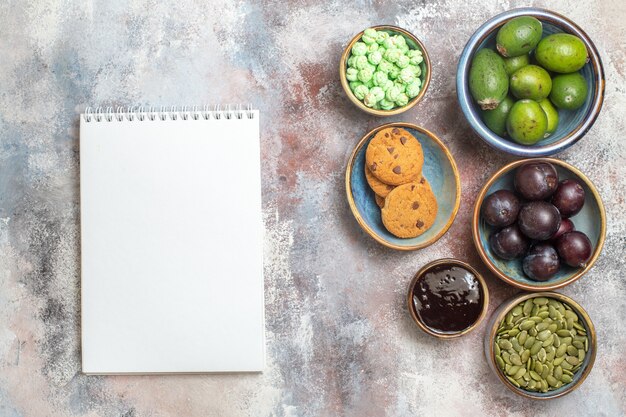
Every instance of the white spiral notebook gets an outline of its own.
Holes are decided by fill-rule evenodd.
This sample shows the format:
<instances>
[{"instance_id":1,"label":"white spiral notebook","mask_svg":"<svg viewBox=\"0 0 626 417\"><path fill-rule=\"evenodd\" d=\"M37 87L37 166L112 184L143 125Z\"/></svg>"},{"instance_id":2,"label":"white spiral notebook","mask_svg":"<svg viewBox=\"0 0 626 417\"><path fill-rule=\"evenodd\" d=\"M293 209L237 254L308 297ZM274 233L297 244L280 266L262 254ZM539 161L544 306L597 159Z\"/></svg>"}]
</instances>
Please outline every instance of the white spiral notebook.
<instances>
[{"instance_id":1,"label":"white spiral notebook","mask_svg":"<svg viewBox=\"0 0 626 417\"><path fill-rule=\"evenodd\" d=\"M86 111L80 118L81 263L81 304L82 372L90 374L198 373L211 372L258 372L264 368L264 329L259 114L256 110L205 108L161 111L127 109Z\"/></svg>"}]
</instances>

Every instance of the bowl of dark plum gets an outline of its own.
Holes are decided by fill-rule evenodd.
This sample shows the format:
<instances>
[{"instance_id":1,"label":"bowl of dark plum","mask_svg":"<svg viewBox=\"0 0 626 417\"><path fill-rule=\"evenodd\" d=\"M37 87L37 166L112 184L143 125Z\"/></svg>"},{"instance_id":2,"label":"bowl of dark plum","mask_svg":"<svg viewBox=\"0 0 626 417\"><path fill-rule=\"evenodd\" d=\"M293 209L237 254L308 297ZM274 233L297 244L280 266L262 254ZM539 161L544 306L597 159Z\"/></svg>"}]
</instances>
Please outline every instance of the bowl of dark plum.
<instances>
[{"instance_id":1,"label":"bowl of dark plum","mask_svg":"<svg viewBox=\"0 0 626 417\"><path fill-rule=\"evenodd\" d=\"M545 291L563 287L579 279L589 271L601 253L606 233L606 221L604 205L593 183L578 169L563 161L551 158L536 158L515 161L506 165L491 176L480 192L474 207L472 222L472 234L475 245L482 260L495 275L509 284L528 291Z\"/></svg>"}]
</instances>

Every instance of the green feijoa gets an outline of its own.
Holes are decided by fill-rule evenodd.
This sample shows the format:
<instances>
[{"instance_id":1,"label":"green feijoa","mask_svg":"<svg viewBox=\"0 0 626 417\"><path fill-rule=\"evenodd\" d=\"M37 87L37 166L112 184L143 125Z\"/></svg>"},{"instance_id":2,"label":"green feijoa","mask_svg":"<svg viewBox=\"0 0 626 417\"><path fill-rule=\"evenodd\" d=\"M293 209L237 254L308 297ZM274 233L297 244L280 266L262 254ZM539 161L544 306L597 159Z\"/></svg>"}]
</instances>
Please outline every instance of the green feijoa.
<instances>
[{"instance_id":1,"label":"green feijoa","mask_svg":"<svg viewBox=\"0 0 626 417\"><path fill-rule=\"evenodd\" d=\"M570 331L565 329L561 329L556 332L558 336L563 337L570 337L571 335Z\"/></svg>"},{"instance_id":2,"label":"green feijoa","mask_svg":"<svg viewBox=\"0 0 626 417\"><path fill-rule=\"evenodd\" d=\"M560 33L547 36L539 42L535 51L535 57L538 63L547 70L559 73L571 73L577 71L584 66L588 59L588 53L585 45L580 38L570 34Z\"/></svg>"},{"instance_id":3,"label":"green feijoa","mask_svg":"<svg viewBox=\"0 0 626 417\"><path fill-rule=\"evenodd\" d=\"M535 326L535 321L531 320L525 320L519 326L521 330L525 330L527 331Z\"/></svg>"},{"instance_id":4,"label":"green feijoa","mask_svg":"<svg viewBox=\"0 0 626 417\"><path fill-rule=\"evenodd\" d=\"M575 347L571 345L567 347L566 351L568 355L572 355L573 356L578 354L578 349Z\"/></svg>"},{"instance_id":5,"label":"green feijoa","mask_svg":"<svg viewBox=\"0 0 626 417\"><path fill-rule=\"evenodd\" d=\"M513 365L521 366L522 364L521 357L517 354L511 354L510 356L510 360Z\"/></svg>"},{"instance_id":6,"label":"green feijoa","mask_svg":"<svg viewBox=\"0 0 626 417\"><path fill-rule=\"evenodd\" d=\"M543 139L547 129L547 116L541 107L536 101L528 99L524 99L516 102L511 109L507 118L507 131L510 137L515 141L524 145L532 145Z\"/></svg>"},{"instance_id":7,"label":"green feijoa","mask_svg":"<svg viewBox=\"0 0 626 417\"><path fill-rule=\"evenodd\" d=\"M543 100L539 101L539 104L544 111L546 115L548 122L546 132L546 137L553 133L556 129L558 125L559 119L559 115L557 110L552 103L548 98L544 98ZM563 316L557 309L550 305L550 317L556 320L560 320Z\"/></svg>"},{"instance_id":8,"label":"green feijoa","mask_svg":"<svg viewBox=\"0 0 626 417\"><path fill-rule=\"evenodd\" d=\"M542 348L542 341L536 341L530 349L531 356L532 355L536 355Z\"/></svg>"},{"instance_id":9,"label":"green feijoa","mask_svg":"<svg viewBox=\"0 0 626 417\"><path fill-rule=\"evenodd\" d=\"M538 340L543 342L544 341L551 335L551 332L548 330L544 330L540 332L539 332L537 336L537 338Z\"/></svg>"},{"instance_id":10,"label":"green feijoa","mask_svg":"<svg viewBox=\"0 0 626 417\"><path fill-rule=\"evenodd\" d=\"M552 88L552 80L546 70L539 66L533 65L528 65L519 69L511 75L510 82L510 90L513 95L520 99L530 99L538 101L548 97Z\"/></svg>"},{"instance_id":11,"label":"green feijoa","mask_svg":"<svg viewBox=\"0 0 626 417\"><path fill-rule=\"evenodd\" d=\"M495 359L497 365L499 369L504 370L505 364L503 360L500 356L496 356Z\"/></svg>"},{"instance_id":12,"label":"green feijoa","mask_svg":"<svg viewBox=\"0 0 626 417\"><path fill-rule=\"evenodd\" d=\"M561 381L566 384L572 382L572 377L566 374L563 374L561 377Z\"/></svg>"},{"instance_id":13,"label":"green feijoa","mask_svg":"<svg viewBox=\"0 0 626 417\"><path fill-rule=\"evenodd\" d=\"M536 47L541 40L542 32L542 25L539 20L531 16L520 16L510 20L500 28L496 36L496 47L499 53L506 57L514 57L526 54Z\"/></svg>"},{"instance_id":14,"label":"green feijoa","mask_svg":"<svg viewBox=\"0 0 626 417\"><path fill-rule=\"evenodd\" d=\"M505 69L508 76L511 76L514 72L523 67L530 64L530 58L528 54L524 54L519 56L514 57L510 57L504 58Z\"/></svg>"},{"instance_id":15,"label":"green feijoa","mask_svg":"<svg viewBox=\"0 0 626 417\"><path fill-rule=\"evenodd\" d=\"M510 341L506 340L500 340L499 343L500 348L503 349L507 350L512 348L512 345Z\"/></svg>"},{"instance_id":16,"label":"green feijoa","mask_svg":"<svg viewBox=\"0 0 626 417\"><path fill-rule=\"evenodd\" d=\"M550 94L550 99L555 106L562 109L573 110L580 108L584 104L587 97L588 89L588 85L586 80L581 74L576 72L576 73L556 75L553 80L552 90Z\"/></svg>"},{"instance_id":17,"label":"green feijoa","mask_svg":"<svg viewBox=\"0 0 626 417\"><path fill-rule=\"evenodd\" d=\"M505 136L507 132L506 129L506 120L514 101L510 96L506 96L494 110L482 110L482 118L486 126L494 133L499 136Z\"/></svg>"},{"instance_id":18,"label":"green feijoa","mask_svg":"<svg viewBox=\"0 0 626 417\"><path fill-rule=\"evenodd\" d=\"M538 306L544 306L548 304L549 300L548 298L544 297L536 297L534 298L533 299L533 303Z\"/></svg>"},{"instance_id":19,"label":"green feijoa","mask_svg":"<svg viewBox=\"0 0 626 417\"><path fill-rule=\"evenodd\" d=\"M504 61L497 53L487 48L483 48L475 54L470 67L469 76L469 87L471 95L478 104L482 110L494 110L506 96L509 88L509 78L504 67Z\"/></svg>"},{"instance_id":20,"label":"green feijoa","mask_svg":"<svg viewBox=\"0 0 626 417\"><path fill-rule=\"evenodd\" d=\"M509 376L507 376L507 379L514 385L519 388L520 388L520 385L516 380Z\"/></svg>"}]
</instances>

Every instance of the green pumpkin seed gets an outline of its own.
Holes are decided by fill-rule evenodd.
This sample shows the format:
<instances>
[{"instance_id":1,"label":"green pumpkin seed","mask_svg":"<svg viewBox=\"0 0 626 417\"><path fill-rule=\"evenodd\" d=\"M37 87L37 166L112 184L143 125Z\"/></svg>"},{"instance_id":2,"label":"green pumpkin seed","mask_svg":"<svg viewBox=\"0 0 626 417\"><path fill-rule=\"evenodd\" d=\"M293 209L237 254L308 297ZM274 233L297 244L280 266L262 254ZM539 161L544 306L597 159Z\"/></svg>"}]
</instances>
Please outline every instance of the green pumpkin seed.
<instances>
[{"instance_id":1,"label":"green pumpkin seed","mask_svg":"<svg viewBox=\"0 0 626 417\"><path fill-rule=\"evenodd\" d=\"M523 305L523 312L524 316L529 316L531 312L534 305L532 299L529 299L525 301Z\"/></svg>"},{"instance_id":2,"label":"green pumpkin seed","mask_svg":"<svg viewBox=\"0 0 626 417\"><path fill-rule=\"evenodd\" d=\"M538 331L534 327L529 330L528 331L529 335L536 337L538 333Z\"/></svg>"},{"instance_id":3,"label":"green pumpkin seed","mask_svg":"<svg viewBox=\"0 0 626 417\"><path fill-rule=\"evenodd\" d=\"M535 322L532 320L525 320L519 326L521 330L526 330L526 331L534 327L535 326Z\"/></svg>"},{"instance_id":4,"label":"green pumpkin seed","mask_svg":"<svg viewBox=\"0 0 626 417\"><path fill-rule=\"evenodd\" d=\"M511 312L512 316L516 317L522 314L523 312L523 307L519 305L515 307L511 310Z\"/></svg>"},{"instance_id":5,"label":"green pumpkin seed","mask_svg":"<svg viewBox=\"0 0 626 417\"><path fill-rule=\"evenodd\" d=\"M525 349L526 348L528 348L532 347L536 340L534 336L528 336L524 344Z\"/></svg>"},{"instance_id":6,"label":"green pumpkin seed","mask_svg":"<svg viewBox=\"0 0 626 417\"><path fill-rule=\"evenodd\" d=\"M557 385L556 383L555 389L557 389L563 386L563 382L559 380L558 382L557 380Z\"/></svg>"},{"instance_id":7,"label":"green pumpkin seed","mask_svg":"<svg viewBox=\"0 0 626 417\"><path fill-rule=\"evenodd\" d=\"M556 387L557 383L557 379L554 377L550 375L549 374L546 378L546 380L551 387Z\"/></svg>"},{"instance_id":8,"label":"green pumpkin seed","mask_svg":"<svg viewBox=\"0 0 626 417\"><path fill-rule=\"evenodd\" d=\"M551 363L554 359L555 355L555 351L553 347L551 346L549 347L553 349L549 351L545 351L547 352L546 357L546 362Z\"/></svg>"},{"instance_id":9,"label":"green pumpkin seed","mask_svg":"<svg viewBox=\"0 0 626 417\"><path fill-rule=\"evenodd\" d=\"M512 343L507 340L500 340L499 343L500 348L503 349L507 350L512 348Z\"/></svg>"},{"instance_id":10,"label":"green pumpkin seed","mask_svg":"<svg viewBox=\"0 0 626 417\"><path fill-rule=\"evenodd\" d=\"M531 356L534 355L536 355L542 348L542 342L540 341L536 341L533 345L530 350Z\"/></svg>"},{"instance_id":11,"label":"green pumpkin seed","mask_svg":"<svg viewBox=\"0 0 626 417\"><path fill-rule=\"evenodd\" d=\"M571 370L573 369L573 365L571 364L566 360L565 360L559 364L565 370Z\"/></svg>"},{"instance_id":12,"label":"green pumpkin seed","mask_svg":"<svg viewBox=\"0 0 626 417\"><path fill-rule=\"evenodd\" d=\"M553 338L554 338L553 342L553 346L556 348L558 348L560 345L561 344L560 337L555 334L553 334Z\"/></svg>"},{"instance_id":13,"label":"green pumpkin seed","mask_svg":"<svg viewBox=\"0 0 626 417\"><path fill-rule=\"evenodd\" d=\"M541 391L543 392L547 392L548 388L548 384L546 380L544 379L541 380L542 387Z\"/></svg>"},{"instance_id":14,"label":"green pumpkin seed","mask_svg":"<svg viewBox=\"0 0 626 417\"><path fill-rule=\"evenodd\" d=\"M530 391L531 390L535 389L537 383L534 379L530 381L529 382L529 383L527 387Z\"/></svg>"},{"instance_id":15,"label":"green pumpkin seed","mask_svg":"<svg viewBox=\"0 0 626 417\"><path fill-rule=\"evenodd\" d=\"M535 372L537 372L540 376L543 371L543 366L539 361L535 362L534 367Z\"/></svg>"},{"instance_id":16,"label":"green pumpkin seed","mask_svg":"<svg viewBox=\"0 0 626 417\"><path fill-rule=\"evenodd\" d=\"M568 345L572 344L572 337L570 336L571 337L566 337L561 340L561 343L567 345Z\"/></svg>"},{"instance_id":17,"label":"green pumpkin seed","mask_svg":"<svg viewBox=\"0 0 626 417\"><path fill-rule=\"evenodd\" d=\"M548 327L548 323L544 322L543 322L536 325L536 328L538 332L541 332L547 329Z\"/></svg>"},{"instance_id":18,"label":"green pumpkin seed","mask_svg":"<svg viewBox=\"0 0 626 417\"><path fill-rule=\"evenodd\" d=\"M512 347L516 352L521 352L523 349L519 342L518 342L517 338L514 338L509 341L511 341Z\"/></svg>"},{"instance_id":19,"label":"green pumpkin seed","mask_svg":"<svg viewBox=\"0 0 626 417\"><path fill-rule=\"evenodd\" d=\"M568 376L573 376L573 372L569 370L565 369L563 369L563 374L570 375Z\"/></svg>"},{"instance_id":20,"label":"green pumpkin seed","mask_svg":"<svg viewBox=\"0 0 626 417\"><path fill-rule=\"evenodd\" d=\"M543 367L542 374L541 372L541 376L544 380L550 373L550 370L548 366L544 364Z\"/></svg>"},{"instance_id":21,"label":"green pumpkin seed","mask_svg":"<svg viewBox=\"0 0 626 417\"><path fill-rule=\"evenodd\" d=\"M567 329L571 330L573 327L574 322L572 318L567 318L566 323L567 321L567 326L566 324Z\"/></svg>"},{"instance_id":22,"label":"green pumpkin seed","mask_svg":"<svg viewBox=\"0 0 626 417\"><path fill-rule=\"evenodd\" d=\"M539 311L539 306L533 304L533 308L530 315L532 317L537 315Z\"/></svg>"},{"instance_id":23,"label":"green pumpkin seed","mask_svg":"<svg viewBox=\"0 0 626 417\"><path fill-rule=\"evenodd\" d=\"M528 319L534 321L536 325L537 324L543 322L543 318L537 315L533 315Z\"/></svg>"},{"instance_id":24,"label":"green pumpkin seed","mask_svg":"<svg viewBox=\"0 0 626 417\"><path fill-rule=\"evenodd\" d=\"M561 344L557 349L555 354L557 358L564 356L567 351L568 346L564 344Z\"/></svg>"},{"instance_id":25,"label":"green pumpkin seed","mask_svg":"<svg viewBox=\"0 0 626 417\"><path fill-rule=\"evenodd\" d=\"M559 326L555 323L550 323L547 328L549 331L553 333L557 331L558 327Z\"/></svg>"},{"instance_id":26,"label":"green pumpkin seed","mask_svg":"<svg viewBox=\"0 0 626 417\"><path fill-rule=\"evenodd\" d=\"M523 377L527 371L526 370L523 366L522 368L521 368L517 371L513 377L514 379L518 380L518 379Z\"/></svg>"},{"instance_id":27,"label":"green pumpkin seed","mask_svg":"<svg viewBox=\"0 0 626 417\"><path fill-rule=\"evenodd\" d=\"M518 335L520 331L518 328L512 328L508 333L508 334L510 337L514 337Z\"/></svg>"},{"instance_id":28,"label":"green pumpkin seed","mask_svg":"<svg viewBox=\"0 0 626 417\"><path fill-rule=\"evenodd\" d=\"M543 320L549 317L549 312L547 311L540 311L537 315Z\"/></svg>"},{"instance_id":29,"label":"green pumpkin seed","mask_svg":"<svg viewBox=\"0 0 626 417\"><path fill-rule=\"evenodd\" d=\"M503 360L500 356L496 356L495 359L497 365L499 369L504 370L505 366L505 364Z\"/></svg>"},{"instance_id":30,"label":"green pumpkin seed","mask_svg":"<svg viewBox=\"0 0 626 417\"><path fill-rule=\"evenodd\" d=\"M507 379L514 385L519 388L520 388L520 385L516 380L509 376L507 376Z\"/></svg>"},{"instance_id":31,"label":"green pumpkin seed","mask_svg":"<svg viewBox=\"0 0 626 417\"><path fill-rule=\"evenodd\" d=\"M561 381L566 384L571 383L572 381L572 377L566 374L563 374L561 377Z\"/></svg>"},{"instance_id":32,"label":"green pumpkin seed","mask_svg":"<svg viewBox=\"0 0 626 417\"><path fill-rule=\"evenodd\" d=\"M520 366L522 365L522 361L520 356L517 354L511 354L510 356L510 360L513 365L517 365Z\"/></svg>"},{"instance_id":33,"label":"green pumpkin seed","mask_svg":"<svg viewBox=\"0 0 626 417\"><path fill-rule=\"evenodd\" d=\"M585 352L588 352L588 339L585 339L584 344L584 348Z\"/></svg>"},{"instance_id":34,"label":"green pumpkin seed","mask_svg":"<svg viewBox=\"0 0 626 417\"><path fill-rule=\"evenodd\" d=\"M543 347L538 351L537 355L537 359L541 362L544 362L546 358L547 354L544 348Z\"/></svg>"},{"instance_id":35,"label":"green pumpkin seed","mask_svg":"<svg viewBox=\"0 0 626 417\"><path fill-rule=\"evenodd\" d=\"M564 315L568 319L572 318L571 319L575 322L579 321L578 320L578 315L572 311L571 310L567 310Z\"/></svg>"},{"instance_id":36,"label":"green pumpkin seed","mask_svg":"<svg viewBox=\"0 0 626 417\"><path fill-rule=\"evenodd\" d=\"M509 376L511 376L515 375L520 368L519 366L513 365L515 366L511 366L506 372Z\"/></svg>"},{"instance_id":37,"label":"green pumpkin seed","mask_svg":"<svg viewBox=\"0 0 626 417\"><path fill-rule=\"evenodd\" d=\"M560 380L562 375L563 375L563 371L561 367L560 366L556 366L554 369L553 374L555 378Z\"/></svg>"},{"instance_id":38,"label":"green pumpkin seed","mask_svg":"<svg viewBox=\"0 0 626 417\"><path fill-rule=\"evenodd\" d=\"M537 297L533 299L533 303L536 305L541 306L547 305L549 301L548 298L542 297Z\"/></svg>"},{"instance_id":39,"label":"green pumpkin seed","mask_svg":"<svg viewBox=\"0 0 626 417\"><path fill-rule=\"evenodd\" d=\"M530 350L527 349L522 352L520 359L522 363L526 363L530 357Z\"/></svg>"},{"instance_id":40,"label":"green pumpkin seed","mask_svg":"<svg viewBox=\"0 0 626 417\"><path fill-rule=\"evenodd\" d=\"M532 370L528 372L529 373L532 379L537 380L535 381L539 381L541 380L541 376L536 372Z\"/></svg>"},{"instance_id":41,"label":"green pumpkin seed","mask_svg":"<svg viewBox=\"0 0 626 417\"><path fill-rule=\"evenodd\" d=\"M561 329L556 332L558 336L563 337L567 337L571 336L571 334L568 330L564 329Z\"/></svg>"},{"instance_id":42,"label":"green pumpkin seed","mask_svg":"<svg viewBox=\"0 0 626 417\"><path fill-rule=\"evenodd\" d=\"M552 346L553 342L553 336L551 333L550 336L544 341L542 345L544 348L550 346Z\"/></svg>"},{"instance_id":43,"label":"green pumpkin seed","mask_svg":"<svg viewBox=\"0 0 626 417\"><path fill-rule=\"evenodd\" d=\"M501 350L499 346L500 345L496 343L495 345L494 343L494 352L496 356L500 356L501 352Z\"/></svg>"},{"instance_id":44,"label":"green pumpkin seed","mask_svg":"<svg viewBox=\"0 0 626 417\"><path fill-rule=\"evenodd\" d=\"M578 349L576 347L572 346L568 346L567 349L567 354L570 355L577 355L578 353Z\"/></svg>"},{"instance_id":45,"label":"green pumpkin seed","mask_svg":"<svg viewBox=\"0 0 626 417\"><path fill-rule=\"evenodd\" d=\"M537 336L537 338L538 340L543 342L544 341L551 335L551 332L548 330L544 330L540 332L539 332Z\"/></svg>"},{"instance_id":46,"label":"green pumpkin seed","mask_svg":"<svg viewBox=\"0 0 626 417\"><path fill-rule=\"evenodd\" d=\"M554 359L553 364L554 366L558 366L565 360L565 356L561 356Z\"/></svg>"},{"instance_id":47,"label":"green pumpkin seed","mask_svg":"<svg viewBox=\"0 0 626 417\"><path fill-rule=\"evenodd\" d=\"M578 358L579 362L583 362L585 355L585 351L583 349L579 349L578 354Z\"/></svg>"},{"instance_id":48,"label":"green pumpkin seed","mask_svg":"<svg viewBox=\"0 0 626 417\"><path fill-rule=\"evenodd\" d=\"M578 365L580 361L579 361L577 357L573 356L567 356L566 358L566 362L567 362L573 366L574 366Z\"/></svg>"},{"instance_id":49,"label":"green pumpkin seed","mask_svg":"<svg viewBox=\"0 0 626 417\"><path fill-rule=\"evenodd\" d=\"M526 330L522 330L517 337L518 340L521 345L524 345L526 340L528 336L528 334Z\"/></svg>"},{"instance_id":50,"label":"green pumpkin seed","mask_svg":"<svg viewBox=\"0 0 626 417\"><path fill-rule=\"evenodd\" d=\"M584 343L580 341L576 340L575 339L572 343L572 345L576 348L580 349L584 349Z\"/></svg>"}]
</instances>

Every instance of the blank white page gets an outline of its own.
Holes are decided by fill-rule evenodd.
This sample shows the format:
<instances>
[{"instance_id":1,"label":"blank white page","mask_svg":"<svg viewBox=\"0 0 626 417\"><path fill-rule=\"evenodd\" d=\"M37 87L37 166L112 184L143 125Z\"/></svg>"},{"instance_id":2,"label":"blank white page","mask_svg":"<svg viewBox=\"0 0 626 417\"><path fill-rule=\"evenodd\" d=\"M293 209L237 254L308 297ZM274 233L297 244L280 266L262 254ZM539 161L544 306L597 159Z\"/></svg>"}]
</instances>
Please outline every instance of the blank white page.
<instances>
[{"instance_id":1,"label":"blank white page","mask_svg":"<svg viewBox=\"0 0 626 417\"><path fill-rule=\"evenodd\" d=\"M80 166L82 277L82 371L91 374L126 373L173 373L261 371L264 365L264 335L261 192L258 111L253 111L254 117L188 120L116 120L87 121L83 115L80 122Z\"/></svg>"}]
</instances>

